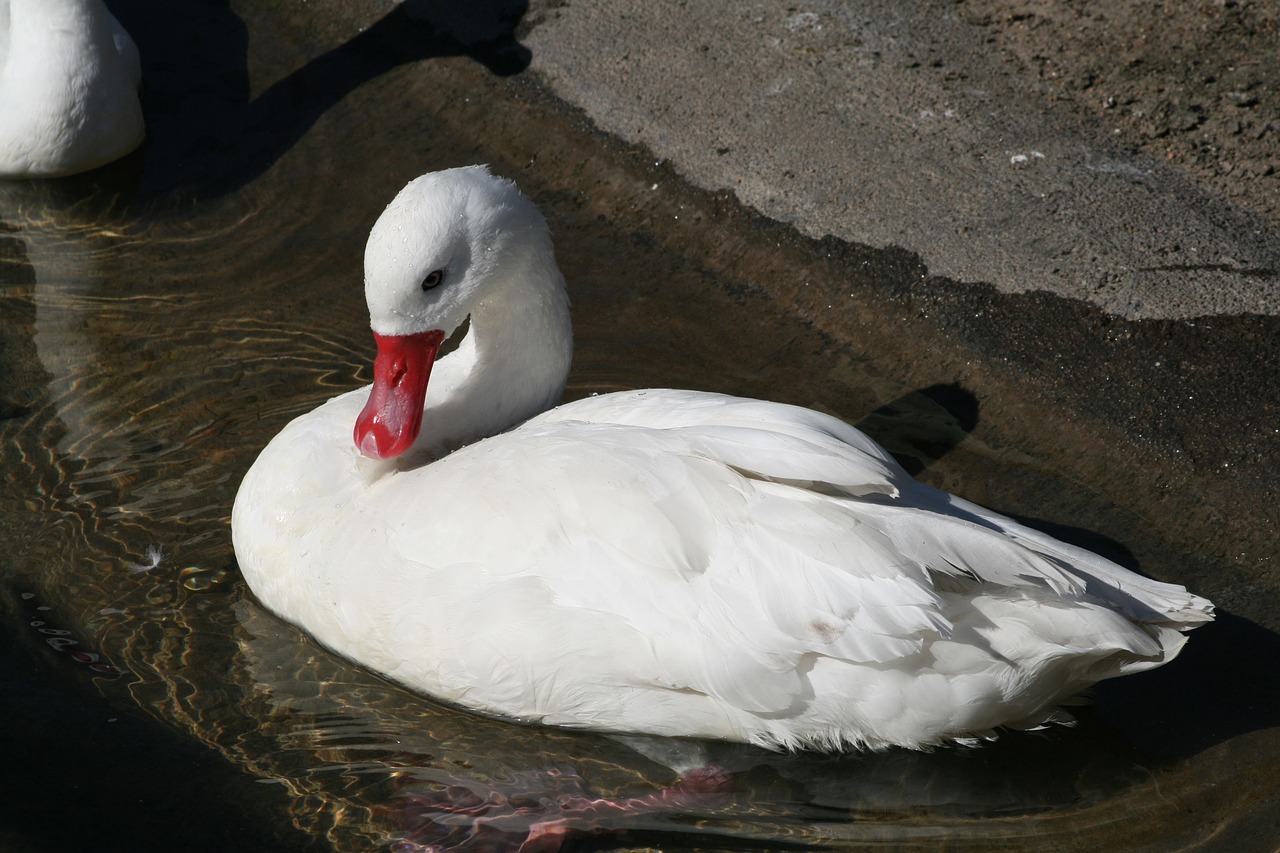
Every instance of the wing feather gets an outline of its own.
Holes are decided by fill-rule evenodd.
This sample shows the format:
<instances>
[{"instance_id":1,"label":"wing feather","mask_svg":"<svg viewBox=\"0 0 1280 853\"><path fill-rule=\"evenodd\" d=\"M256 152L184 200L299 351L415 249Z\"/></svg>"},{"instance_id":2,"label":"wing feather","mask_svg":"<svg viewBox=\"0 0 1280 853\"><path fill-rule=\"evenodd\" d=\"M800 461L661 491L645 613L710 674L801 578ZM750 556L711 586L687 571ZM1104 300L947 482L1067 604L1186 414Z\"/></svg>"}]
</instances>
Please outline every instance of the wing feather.
<instances>
[{"instance_id":1,"label":"wing feather","mask_svg":"<svg viewBox=\"0 0 1280 853\"><path fill-rule=\"evenodd\" d=\"M388 520L398 544L424 568L421 583L436 584L430 595L462 634L494 625L476 644L450 647L452 678L498 694L502 708L526 704L522 715L537 719L545 706L561 716L573 700L544 698L549 690L572 691L574 684L705 695L742 712L774 718L794 714L815 698L808 674L824 659L873 667L882 686L908 658L949 678L972 674L975 693L998 681L987 669L998 652L974 625L973 596L1013 601L1002 609L1072 636L1070 607L1109 582L1106 560L1080 571L1072 553L1027 528L914 482L870 440L831 417L792 407L677 392L636 392L581 401L535 418L513 433L458 450L432 464L434 485L441 496L426 523L407 494L403 513ZM1098 621L1105 646L1151 657L1168 645L1119 618ZM553 636L526 621L535 612L558 627ZM494 519L487 536L475 537L476 517ZM657 394L666 405L633 405L644 394ZM561 674L551 687L536 674L548 670ZM482 571L487 590L476 596L474 575ZM1069 653L1055 640L1043 654ZM873 704L891 699L862 696L849 699Z\"/></svg>"}]
</instances>

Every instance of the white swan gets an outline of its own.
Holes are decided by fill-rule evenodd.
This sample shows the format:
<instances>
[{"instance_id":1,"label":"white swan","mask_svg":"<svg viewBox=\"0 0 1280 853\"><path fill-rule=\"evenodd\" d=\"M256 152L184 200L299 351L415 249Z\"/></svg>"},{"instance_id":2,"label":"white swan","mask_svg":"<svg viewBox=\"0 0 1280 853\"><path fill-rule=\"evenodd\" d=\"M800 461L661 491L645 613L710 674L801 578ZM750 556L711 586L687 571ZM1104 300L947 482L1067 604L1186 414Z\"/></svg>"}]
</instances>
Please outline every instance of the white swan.
<instances>
[{"instance_id":1,"label":"white swan","mask_svg":"<svg viewBox=\"0 0 1280 853\"><path fill-rule=\"evenodd\" d=\"M110 163L135 149L144 137L144 121L137 91L141 79L139 57L134 43L100 0L0 0L0 178L58 177L85 171Z\"/></svg>"},{"instance_id":2,"label":"white swan","mask_svg":"<svg viewBox=\"0 0 1280 853\"><path fill-rule=\"evenodd\" d=\"M239 488L232 519L235 550L247 584L265 605L336 651L418 691L477 710L540 723L614 731L715 738L792 748L915 747L988 735L998 726L1032 727L1059 717L1054 706L1097 680L1156 667L1177 655L1185 630L1212 618L1212 604L1180 587L1146 579L1101 558L913 480L873 441L835 418L797 407L691 391L647 390L602 395L555 408L570 366L571 334L566 294L544 219L512 183L473 167L428 174L409 183L373 226L366 250L366 293L378 350L375 386L340 396L287 425L259 456ZM458 350L435 363L431 398L422 403L436 348L469 315L471 327Z\"/></svg>"}]
</instances>

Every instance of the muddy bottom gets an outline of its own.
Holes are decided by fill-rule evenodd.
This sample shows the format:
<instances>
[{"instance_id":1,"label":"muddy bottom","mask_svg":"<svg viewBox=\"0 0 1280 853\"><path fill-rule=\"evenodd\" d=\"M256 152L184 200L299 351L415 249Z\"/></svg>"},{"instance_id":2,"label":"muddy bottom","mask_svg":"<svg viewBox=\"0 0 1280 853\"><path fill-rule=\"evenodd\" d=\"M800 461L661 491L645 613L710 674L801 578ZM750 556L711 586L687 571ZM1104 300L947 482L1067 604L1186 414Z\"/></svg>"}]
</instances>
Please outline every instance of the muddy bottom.
<instances>
[{"instance_id":1,"label":"muddy bottom","mask_svg":"<svg viewBox=\"0 0 1280 853\"><path fill-rule=\"evenodd\" d=\"M689 192L656 165L597 136L526 81L508 80L510 54L471 50L361 9L316 19L263 3L231 13L203 7L151 25L125 20L150 59L147 148L116 168L77 181L0 186L0 463L6 473L0 531L0 628L7 642L0 687L9 708L0 842L8 849L406 849L431 843L513 850L528 827L564 817L566 796L646 797L675 781L651 743L492 721L415 696L332 655L262 610L244 588L231 550L228 516L240 479L260 448L291 418L369 379L373 349L363 305L361 255L369 225L404 183L424 171L480 161L517 180L549 216L573 302L577 350L567 396L646 386L688 387L777 399L827 410L867 430L922 478L1158 577L1191 585L1226 611L1167 669L1103 685L1075 727L1006 735L982 748L825 757L707 744L708 757L737 774L731 792L579 829L590 845L735 850L818 844L866 849L1260 849L1278 837L1280 708L1276 685L1236 663L1279 659L1273 588L1254 564L1262 545L1227 538L1215 520L1223 505L1187 497L1195 476L1171 460L1119 454L1104 421L1083 420L999 365L978 359L921 311L910 256L804 241L717 198ZM480 836L459 816L459 802L510 822L510 833Z\"/></svg>"}]
</instances>

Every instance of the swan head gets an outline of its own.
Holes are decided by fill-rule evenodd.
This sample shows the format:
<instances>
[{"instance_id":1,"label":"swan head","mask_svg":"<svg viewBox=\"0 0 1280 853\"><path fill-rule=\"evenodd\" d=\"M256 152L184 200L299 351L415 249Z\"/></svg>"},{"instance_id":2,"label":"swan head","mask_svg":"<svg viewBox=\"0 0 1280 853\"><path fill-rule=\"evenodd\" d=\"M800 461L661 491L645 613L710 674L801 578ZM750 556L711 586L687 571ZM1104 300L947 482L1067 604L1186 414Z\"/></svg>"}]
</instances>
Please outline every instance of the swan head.
<instances>
[{"instance_id":1,"label":"swan head","mask_svg":"<svg viewBox=\"0 0 1280 853\"><path fill-rule=\"evenodd\" d=\"M365 253L365 292L373 332L383 336L409 335L437 329L448 334L461 325L483 295L491 293L503 270L523 266L512 261L533 235L546 233L546 224L536 207L508 180L494 176L482 165L433 172L409 182L385 209L370 232Z\"/></svg>"},{"instance_id":2,"label":"swan head","mask_svg":"<svg viewBox=\"0 0 1280 853\"><path fill-rule=\"evenodd\" d=\"M373 392L355 427L354 440L362 455L385 460L400 455L414 443L420 430L427 385L440 344L486 299L500 298L505 285L529 267L530 255L550 246L545 219L512 182L493 175L482 165L433 172L409 182L386 208L370 231L365 254L365 294L378 351Z\"/></svg>"}]
</instances>

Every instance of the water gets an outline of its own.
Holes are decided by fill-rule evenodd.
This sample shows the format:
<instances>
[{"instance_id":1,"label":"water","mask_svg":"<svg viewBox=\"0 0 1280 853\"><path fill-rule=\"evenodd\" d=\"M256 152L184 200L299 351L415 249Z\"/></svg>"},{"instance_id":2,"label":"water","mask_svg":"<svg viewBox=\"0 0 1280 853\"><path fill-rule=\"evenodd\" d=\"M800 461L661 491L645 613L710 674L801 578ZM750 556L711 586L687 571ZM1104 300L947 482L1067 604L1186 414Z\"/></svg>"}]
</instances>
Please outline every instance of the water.
<instances>
[{"instance_id":1,"label":"water","mask_svg":"<svg viewBox=\"0 0 1280 853\"><path fill-rule=\"evenodd\" d=\"M777 272L746 253L734 268L703 245L722 220L712 202L689 200L680 223L646 200L663 176L551 112L521 105L531 90L505 86L491 71L517 70L519 54L473 58L445 42L387 59L342 46L349 34L377 19L377 9L282 10L266 4L198 4L149 26L119 11L149 57L149 148L108 174L77 182L0 185L0 462L6 475L0 524L0 630L6 642L0 684L7 714L1 844L5 849L380 849L438 840L501 849L577 796L648 796L674 781L652 744L489 721L412 695L330 654L259 608L238 578L227 522L239 480L259 449L290 418L370 378L371 343L361 293L361 252L369 224L405 181L428 169L482 161L519 180L549 214L574 302L577 353L568 395L653 385L705 388L818 406L865 427L931 482L1036 521L1071 539L1231 602L1212 549L1188 553L1161 539L1148 507L1118 491L1104 453L1076 442L1062 452L1041 434L1055 415L950 383L946 369L914 385L887 341L902 324L894 306L861 305L860 348L826 333L804 291L789 299L770 286ZM777 755L740 746L709 745L711 759L737 772L734 789L665 814L610 817L592 845L740 850L805 845L903 850L1268 848L1280 839L1280 707L1272 682L1234 664L1280 659L1263 605L1200 630L1176 664L1152 674L1103 686L1076 728L1007 736L981 749L834 757ZM798 274L793 249L778 247L799 287L828 288L817 260ZM894 256L868 254L869 271L846 276L893 274ZM470 804L490 821L481 833L458 804ZM174 27L186 36L161 43L155 34ZM293 107L267 109L284 91ZM233 144L249 127L254 145Z\"/></svg>"}]
</instances>

